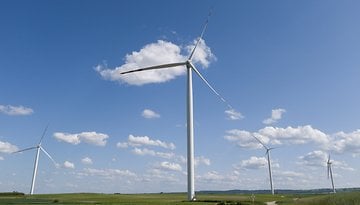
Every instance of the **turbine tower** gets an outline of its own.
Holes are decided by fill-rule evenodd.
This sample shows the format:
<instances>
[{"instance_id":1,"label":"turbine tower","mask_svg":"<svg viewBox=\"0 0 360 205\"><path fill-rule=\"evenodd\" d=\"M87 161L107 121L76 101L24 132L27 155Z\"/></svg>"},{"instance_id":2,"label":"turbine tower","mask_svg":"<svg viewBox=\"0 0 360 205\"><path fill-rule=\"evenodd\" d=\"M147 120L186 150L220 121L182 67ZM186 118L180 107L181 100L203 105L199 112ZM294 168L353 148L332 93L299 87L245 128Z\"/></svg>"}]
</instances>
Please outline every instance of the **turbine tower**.
<instances>
[{"instance_id":1,"label":"turbine tower","mask_svg":"<svg viewBox=\"0 0 360 205\"><path fill-rule=\"evenodd\" d=\"M49 157L52 162L56 165L56 163L54 160L47 151L43 148L41 144L46 132L48 127L46 127L39 142L36 146L24 149L14 152L12 153L18 153L30 150L36 149L36 153L34 165L32 180L30 192L30 195L33 195L34 191L35 184L37 172L38 167L39 157L40 151L42 151Z\"/></svg>"},{"instance_id":2,"label":"turbine tower","mask_svg":"<svg viewBox=\"0 0 360 205\"><path fill-rule=\"evenodd\" d=\"M193 70L209 88L231 109L233 108L226 101L209 83L202 75L197 69L192 62L192 59L199 43L203 36L208 24L208 20L210 15L210 12L206 21L200 36L197 41L194 47L187 60L183 62L178 62L166 64L152 66L123 72L119 74L126 74L150 70L168 68L180 66L185 66L187 70L187 96L186 100L187 110L187 168L188 200L192 201L196 200L195 195L194 170L194 141L193 110L193 96L192 73Z\"/></svg>"},{"instance_id":3,"label":"turbine tower","mask_svg":"<svg viewBox=\"0 0 360 205\"><path fill-rule=\"evenodd\" d=\"M329 178L331 179L332 189L333 192L331 193L336 193L336 192L333 179L332 168L332 162L330 160L330 155L329 153L327 162L327 166L328 180Z\"/></svg>"},{"instance_id":4,"label":"turbine tower","mask_svg":"<svg viewBox=\"0 0 360 205\"><path fill-rule=\"evenodd\" d=\"M271 165L270 154L270 150L274 149L276 148L271 148L265 145L261 140L254 136L253 136L266 150L267 159L268 165L269 176L270 182L270 186L272 195L274 195L274 189L273 185L272 172Z\"/></svg>"}]
</instances>

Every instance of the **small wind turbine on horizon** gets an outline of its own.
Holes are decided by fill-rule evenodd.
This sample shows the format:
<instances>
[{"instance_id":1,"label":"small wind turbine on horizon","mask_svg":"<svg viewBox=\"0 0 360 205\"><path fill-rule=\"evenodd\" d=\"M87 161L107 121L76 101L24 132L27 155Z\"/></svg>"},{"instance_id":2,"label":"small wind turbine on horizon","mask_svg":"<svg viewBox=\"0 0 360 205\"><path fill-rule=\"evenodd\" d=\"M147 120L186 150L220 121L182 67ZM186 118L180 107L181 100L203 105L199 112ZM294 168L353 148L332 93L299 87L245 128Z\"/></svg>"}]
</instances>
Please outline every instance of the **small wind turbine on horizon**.
<instances>
[{"instance_id":1,"label":"small wind turbine on horizon","mask_svg":"<svg viewBox=\"0 0 360 205\"><path fill-rule=\"evenodd\" d=\"M254 136L253 136L266 150L266 151L268 166L269 175L270 185L272 195L274 195L275 192L274 191L273 183L272 174L271 163L270 154L270 150L274 149L276 148L272 148L265 145L261 140Z\"/></svg>"},{"instance_id":2,"label":"small wind turbine on horizon","mask_svg":"<svg viewBox=\"0 0 360 205\"><path fill-rule=\"evenodd\" d=\"M330 154L328 155L327 166L327 176L329 180L329 178L331 179L332 189L333 192L331 193L336 193L336 192L333 179L332 168L332 162L330 160Z\"/></svg>"},{"instance_id":3,"label":"small wind turbine on horizon","mask_svg":"<svg viewBox=\"0 0 360 205\"><path fill-rule=\"evenodd\" d=\"M192 73L193 70L207 86L231 109L233 108L226 101L209 83L196 68L192 62L193 57L197 47L203 36L208 24L208 20L211 13L210 12L206 21L200 36L197 41L194 47L187 60L182 62L177 62L153 66L126 71L119 74L128 74L143 71L158 69L170 68L180 66L185 66L187 70L187 101L186 99L187 107L187 162L188 194L188 200L192 201L196 200L195 195L194 170L194 141L193 110L193 96Z\"/></svg>"},{"instance_id":4,"label":"small wind turbine on horizon","mask_svg":"<svg viewBox=\"0 0 360 205\"><path fill-rule=\"evenodd\" d=\"M35 184L37 172L38 167L39 157L40 151L43 151L55 165L56 167L57 165L57 164L53 158L50 155L42 146L41 144L46 132L48 127L46 127L43 133L39 142L36 146L28 148L26 148L12 153L18 153L30 150L36 149L36 153L34 165L32 180L30 192L30 195L33 195L34 191Z\"/></svg>"}]
</instances>

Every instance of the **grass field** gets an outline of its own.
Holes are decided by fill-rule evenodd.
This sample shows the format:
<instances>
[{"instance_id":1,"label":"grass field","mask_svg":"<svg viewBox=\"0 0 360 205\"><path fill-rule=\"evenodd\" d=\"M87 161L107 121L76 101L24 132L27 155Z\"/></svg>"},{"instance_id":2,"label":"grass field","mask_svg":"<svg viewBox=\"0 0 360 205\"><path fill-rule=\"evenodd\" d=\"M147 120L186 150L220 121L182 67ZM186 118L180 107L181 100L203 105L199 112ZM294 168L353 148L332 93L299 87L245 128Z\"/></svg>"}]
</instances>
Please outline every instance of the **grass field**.
<instances>
[{"instance_id":1,"label":"grass field","mask_svg":"<svg viewBox=\"0 0 360 205\"><path fill-rule=\"evenodd\" d=\"M57 194L35 195L31 196L27 195L0 194L0 204L71 204L109 204L132 205L187 205L191 204L196 205L220 205L225 204L229 205L236 204L247 205L256 204L254 205L266 204L266 202L276 201L276 204L281 205L299 204L300 205L360 205L360 192L351 192L347 193L328 194L316 195L309 194L303 195L276 195L256 194L253 201L251 195L241 194L201 194L197 195L197 202L186 202L186 194L93 194L89 193L67 194Z\"/></svg>"}]
</instances>

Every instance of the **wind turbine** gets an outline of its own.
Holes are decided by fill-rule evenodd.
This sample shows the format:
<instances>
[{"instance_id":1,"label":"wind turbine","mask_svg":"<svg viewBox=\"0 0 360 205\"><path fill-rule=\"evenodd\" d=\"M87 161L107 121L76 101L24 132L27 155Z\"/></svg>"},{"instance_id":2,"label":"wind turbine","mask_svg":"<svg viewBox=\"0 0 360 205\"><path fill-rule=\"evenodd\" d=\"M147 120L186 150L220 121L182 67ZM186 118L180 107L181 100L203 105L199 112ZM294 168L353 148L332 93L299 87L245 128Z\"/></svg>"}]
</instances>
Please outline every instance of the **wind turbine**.
<instances>
[{"instance_id":1,"label":"wind turbine","mask_svg":"<svg viewBox=\"0 0 360 205\"><path fill-rule=\"evenodd\" d=\"M37 172L39 159L40 150L42 151L49 157L52 162L56 165L56 163L55 161L45 149L43 148L41 144L47 130L48 126L47 126L44 131L39 142L36 146L24 149L23 149L12 153L17 153L26 151L36 149L36 154L35 158L33 174L32 179L31 187L30 191L30 195L33 195Z\"/></svg>"},{"instance_id":2,"label":"wind turbine","mask_svg":"<svg viewBox=\"0 0 360 205\"><path fill-rule=\"evenodd\" d=\"M270 182L271 192L273 196L274 194L274 189L273 185L272 172L271 165L270 154L270 150L274 149L276 148L272 148L265 145L261 140L254 136L253 136L266 150L267 159L268 163L269 176Z\"/></svg>"},{"instance_id":3,"label":"wind turbine","mask_svg":"<svg viewBox=\"0 0 360 205\"><path fill-rule=\"evenodd\" d=\"M188 200L192 201L196 200L195 195L194 170L194 141L193 110L193 96L192 73L193 70L207 86L231 109L233 108L226 101L209 83L196 68L192 62L192 59L199 43L203 36L208 24L208 20L211 13L209 15L206 21L200 36L197 41L194 47L187 60L182 62L177 62L147 67L141 68L120 73L121 74L126 74L150 70L161 69L174 67L181 66L185 66L187 70L187 97L186 101L187 107L187 168Z\"/></svg>"},{"instance_id":4,"label":"wind turbine","mask_svg":"<svg viewBox=\"0 0 360 205\"><path fill-rule=\"evenodd\" d=\"M337 193L336 192L334 185L333 177L332 172L332 162L330 160L330 155L329 153L327 162L327 166L328 180L330 177L332 186L333 193Z\"/></svg>"}]
</instances>

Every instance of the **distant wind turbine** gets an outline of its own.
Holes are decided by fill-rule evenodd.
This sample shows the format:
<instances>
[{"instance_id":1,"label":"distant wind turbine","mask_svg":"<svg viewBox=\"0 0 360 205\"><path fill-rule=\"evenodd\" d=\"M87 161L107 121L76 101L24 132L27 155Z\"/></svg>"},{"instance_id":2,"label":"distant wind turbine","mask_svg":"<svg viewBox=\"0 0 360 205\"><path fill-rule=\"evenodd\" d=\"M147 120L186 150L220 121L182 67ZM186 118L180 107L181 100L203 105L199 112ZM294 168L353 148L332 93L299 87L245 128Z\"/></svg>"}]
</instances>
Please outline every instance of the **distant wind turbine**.
<instances>
[{"instance_id":1,"label":"distant wind turbine","mask_svg":"<svg viewBox=\"0 0 360 205\"><path fill-rule=\"evenodd\" d=\"M194 138L193 115L193 100L192 71L194 71L216 95L225 103L226 103L229 108L232 109L232 106L226 102L226 101L209 83L201 74L196 68L192 62L192 59L199 43L203 36L208 24L208 20L211 13L209 15L206 21L200 36L197 41L194 47L187 60L183 62L178 62L153 66L126 71L119 74L126 74L150 70L161 69L174 67L181 66L186 66L187 72L187 102L186 100L187 106L187 161L188 193L188 200L192 201L196 200L195 195L194 170Z\"/></svg>"},{"instance_id":2,"label":"distant wind turbine","mask_svg":"<svg viewBox=\"0 0 360 205\"><path fill-rule=\"evenodd\" d=\"M327 168L328 180L330 177L332 186L333 193L337 193L336 192L333 179L332 168L332 162L330 160L330 153L328 156L327 164Z\"/></svg>"},{"instance_id":3,"label":"distant wind turbine","mask_svg":"<svg viewBox=\"0 0 360 205\"><path fill-rule=\"evenodd\" d=\"M261 140L254 136L253 136L266 150L267 159L268 163L269 176L270 182L271 192L273 196L274 194L274 189L273 185L272 172L271 165L270 154L270 150L274 149L276 148L270 148L264 144Z\"/></svg>"},{"instance_id":4,"label":"distant wind turbine","mask_svg":"<svg viewBox=\"0 0 360 205\"><path fill-rule=\"evenodd\" d=\"M30 195L33 195L34 191L35 182L37 173L38 165L40 150L44 152L50 159L55 165L57 165L53 158L50 155L41 145L42 141L44 137L48 127L46 127L39 142L37 146L32 147L24 149L14 152L12 153L17 153L26 151L36 149L36 155L34 164L34 168L33 173L31 187L30 191Z\"/></svg>"}]
</instances>

